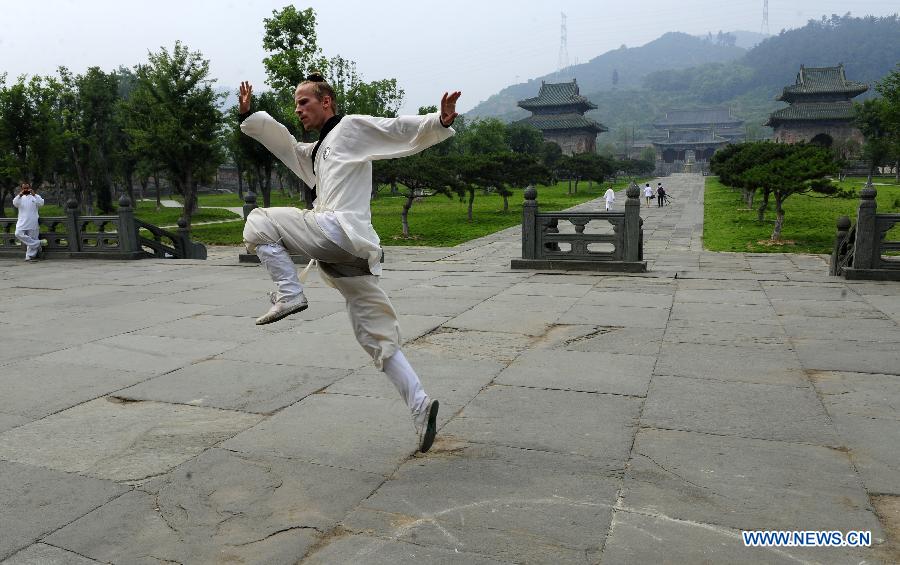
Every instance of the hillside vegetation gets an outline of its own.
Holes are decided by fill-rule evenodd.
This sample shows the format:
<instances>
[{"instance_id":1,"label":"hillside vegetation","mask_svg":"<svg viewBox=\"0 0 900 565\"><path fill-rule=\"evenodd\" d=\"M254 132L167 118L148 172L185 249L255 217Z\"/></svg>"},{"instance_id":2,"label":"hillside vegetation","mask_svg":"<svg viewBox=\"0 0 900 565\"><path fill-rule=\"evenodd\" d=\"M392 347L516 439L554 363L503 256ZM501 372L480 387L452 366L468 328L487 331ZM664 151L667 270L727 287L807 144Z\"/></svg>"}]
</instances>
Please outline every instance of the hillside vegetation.
<instances>
[{"instance_id":1,"label":"hillside vegetation","mask_svg":"<svg viewBox=\"0 0 900 565\"><path fill-rule=\"evenodd\" d=\"M772 111L785 105L774 100L784 86L793 83L801 64L811 67L844 64L848 79L871 84L889 73L900 58L900 20L897 16L855 18L848 15L812 20L802 28L786 30L761 42L750 50L680 33L669 33L641 47L617 49L606 53L585 64L568 68L561 74L549 75L506 88L469 112L466 117L496 117L505 121L520 119L529 114L515 105L518 100L536 95L542 81L566 81L576 78L583 94L599 107L586 115L608 126L610 132L601 135L600 142L622 141L631 138L633 128L638 138L650 131L650 124L668 109L710 106L728 106L747 123L752 138L768 133L761 125ZM613 70L617 70L618 84L612 85Z\"/></svg>"}]
</instances>

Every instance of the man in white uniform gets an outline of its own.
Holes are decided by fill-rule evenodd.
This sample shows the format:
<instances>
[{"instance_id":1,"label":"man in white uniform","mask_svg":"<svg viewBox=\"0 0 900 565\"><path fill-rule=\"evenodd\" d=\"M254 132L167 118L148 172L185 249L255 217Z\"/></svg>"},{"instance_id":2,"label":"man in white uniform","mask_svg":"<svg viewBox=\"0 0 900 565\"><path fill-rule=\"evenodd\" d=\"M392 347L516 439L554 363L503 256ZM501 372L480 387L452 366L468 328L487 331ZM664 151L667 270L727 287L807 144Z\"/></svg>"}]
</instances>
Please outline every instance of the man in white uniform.
<instances>
[{"instance_id":1,"label":"man in white uniform","mask_svg":"<svg viewBox=\"0 0 900 565\"><path fill-rule=\"evenodd\" d=\"M39 236L39 214L38 210L44 203L43 198L35 193L28 182L22 182L19 194L13 198L13 206L18 209L15 236L26 248L25 261L31 261L40 257L41 243Z\"/></svg>"},{"instance_id":2,"label":"man in white uniform","mask_svg":"<svg viewBox=\"0 0 900 565\"><path fill-rule=\"evenodd\" d=\"M426 452L434 441L439 403L426 394L416 374L400 349L400 331L396 313L387 296L378 284L382 255L379 238L371 224L372 160L402 157L417 153L452 136L454 132L450 127L456 117L455 104L461 93L443 94L440 113L392 118L337 114L334 90L315 72L297 87L295 94L296 112L305 129L319 131L319 143L298 143L288 130L265 112L250 113L252 86L246 82L241 84L239 102L242 132L259 141L307 184L315 187L317 196L312 210L284 207L254 209L247 217L243 236L249 252L255 252L276 286L271 310L257 320L257 324L267 324L306 309L309 305L289 254L300 254L312 258L318 265L321 278L343 294L357 340L397 388L410 410L419 438L419 451Z\"/></svg>"},{"instance_id":3,"label":"man in white uniform","mask_svg":"<svg viewBox=\"0 0 900 565\"><path fill-rule=\"evenodd\" d=\"M649 206L654 195L652 187L651 188L650 183L645 183L644 194L647 206Z\"/></svg>"},{"instance_id":4,"label":"man in white uniform","mask_svg":"<svg viewBox=\"0 0 900 565\"><path fill-rule=\"evenodd\" d=\"M606 207L606 211L611 210L613 202L615 201L615 196L614 192L612 188L608 188L604 196Z\"/></svg>"}]
</instances>

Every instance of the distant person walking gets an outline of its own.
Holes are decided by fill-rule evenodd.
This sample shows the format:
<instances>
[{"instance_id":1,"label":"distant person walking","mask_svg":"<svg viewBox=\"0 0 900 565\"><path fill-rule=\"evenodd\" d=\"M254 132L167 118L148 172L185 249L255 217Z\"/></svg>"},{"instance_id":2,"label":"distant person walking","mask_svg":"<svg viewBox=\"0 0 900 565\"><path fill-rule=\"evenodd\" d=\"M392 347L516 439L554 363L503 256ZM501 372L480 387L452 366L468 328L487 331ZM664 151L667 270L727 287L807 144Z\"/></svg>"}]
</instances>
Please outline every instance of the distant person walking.
<instances>
[{"instance_id":1,"label":"distant person walking","mask_svg":"<svg viewBox=\"0 0 900 565\"><path fill-rule=\"evenodd\" d=\"M665 203L667 193L662 184L663 183L658 183L657 193L658 207L663 207Z\"/></svg>"},{"instance_id":2,"label":"distant person walking","mask_svg":"<svg viewBox=\"0 0 900 565\"><path fill-rule=\"evenodd\" d=\"M605 208L607 212L612 209L613 202L615 201L615 196L614 192L612 188L608 188L604 195L605 203Z\"/></svg>"},{"instance_id":3,"label":"distant person walking","mask_svg":"<svg viewBox=\"0 0 900 565\"><path fill-rule=\"evenodd\" d=\"M646 183L644 190L644 194L646 203L649 207L651 201L654 197L654 193L650 183Z\"/></svg>"},{"instance_id":4,"label":"distant person walking","mask_svg":"<svg viewBox=\"0 0 900 565\"><path fill-rule=\"evenodd\" d=\"M19 194L12 201L14 207L18 209L18 213L15 231L15 236L26 248L25 261L31 261L41 257L41 243L39 237L39 214L38 210L44 203L43 198L35 193L28 181L22 182Z\"/></svg>"}]
</instances>

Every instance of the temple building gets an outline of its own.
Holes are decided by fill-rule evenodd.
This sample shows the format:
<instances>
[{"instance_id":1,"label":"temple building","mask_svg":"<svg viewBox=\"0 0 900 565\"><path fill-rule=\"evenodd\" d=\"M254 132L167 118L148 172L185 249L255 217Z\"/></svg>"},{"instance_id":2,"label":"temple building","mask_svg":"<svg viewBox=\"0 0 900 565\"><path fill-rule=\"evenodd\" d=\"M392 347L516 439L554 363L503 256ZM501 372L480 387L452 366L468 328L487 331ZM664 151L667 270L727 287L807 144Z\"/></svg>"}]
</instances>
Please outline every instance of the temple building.
<instances>
[{"instance_id":1,"label":"temple building","mask_svg":"<svg viewBox=\"0 0 900 565\"><path fill-rule=\"evenodd\" d=\"M790 106L774 111L765 124L774 129L774 139L779 142L794 143L805 141L825 146L842 145L851 140L857 144L863 144L863 135L853 124L854 113L851 99L869 90L867 84L847 80L842 63L836 67L813 68L801 66L795 84L786 86L777 100L787 102Z\"/></svg>"},{"instance_id":2,"label":"temple building","mask_svg":"<svg viewBox=\"0 0 900 565\"><path fill-rule=\"evenodd\" d=\"M664 118L652 124L655 132L648 137L656 150L657 158L657 174L667 174L675 172L696 172L708 170L710 159L717 150L727 144L743 141L744 135L743 120L734 116L728 108L708 108L692 110L669 110Z\"/></svg>"},{"instance_id":3,"label":"temple building","mask_svg":"<svg viewBox=\"0 0 900 565\"><path fill-rule=\"evenodd\" d=\"M516 103L519 107L532 112L532 116L518 122L530 125L542 132L544 140L555 142L561 147L564 154L569 155L580 153L594 152L596 148L596 138L599 133L609 131L603 125L584 116L587 111L598 107L581 95L575 79L570 83L547 83L543 81L537 97L523 100Z\"/></svg>"}]
</instances>

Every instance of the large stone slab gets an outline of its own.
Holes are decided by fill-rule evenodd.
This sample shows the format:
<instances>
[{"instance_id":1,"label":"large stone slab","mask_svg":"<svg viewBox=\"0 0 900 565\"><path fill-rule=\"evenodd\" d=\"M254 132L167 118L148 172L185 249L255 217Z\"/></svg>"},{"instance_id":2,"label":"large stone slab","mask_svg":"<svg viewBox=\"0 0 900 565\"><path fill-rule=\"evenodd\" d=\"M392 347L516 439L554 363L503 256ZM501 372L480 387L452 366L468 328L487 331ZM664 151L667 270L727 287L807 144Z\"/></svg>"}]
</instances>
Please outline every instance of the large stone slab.
<instances>
[{"instance_id":1,"label":"large stone slab","mask_svg":"<svg viewBox=\"0 0 900 565\"><path fill-rule=\"evenodd\" d=\"M8 431L0 435L0 459L119 481L139 481L164 472L260 421L260 416L220 410L146 402L117 403L101 398Z\"/></svg>"},{"instance_id":2,"label":"large stone slab","mask_svg":"<svg viewBox=\"0 0 900 565\"><path fill-rule=\"evenodd\" d=\"M75 553L48 545L39 543L28 547L2 562L3 565L96 565L101 562L86 558Z\"/></svg>"},{"instance_id":3,"label":"large stone slab","mask_svg":"<svg viewBox=\"0 0 900 565\"><path fill-rule=\"evenodd\" d=\"M769 299L764 292L757 290L734 290L730 289L726 290L708 289L679 289L675 297L676 301L682 303L734 304L739 305L769 305Z\"/></svg>"},{"instance_id":4,"label":"large stone slab","mask_svg":"<svg viewBox=\"0 0 900 565\"><path fill-rule=\"evenodd\" d=\"M860 319L846 318L839 321L825 320L818 317L792 316L781 316L779 319L786 333L793 338L814 340L819 339L858 342L887 343L900 343L900 326L888 319L864 318Z\"/></svg>"},{"instance_id":5,"label":"large stone slab","mask_svg":"<svg viewBox=\"0 0 900 565\"><path fill-rule=\"evenodd\" d=\"M64 349L68 346L63 343L51 342L33 338L22 338L15 334L4 337L2 350L0 348L0 366L8 364L19 360L37 356L59 350ZM12 319L5 316L4 319Z\"/></svg>"},{"instance_id":6,"label":"large stone slab","mask_svg":"<svg viewBox=\"0 0 900 565\"><path fill-rule=\"evenodd\" d=\"M777 565L792 565L798 563L851 563L878 562L878 551L867 548L843 548L745 547L739 530L713 524L676 519L663 515L617 509L613 515L611 531L603 551L602 563L613 565L639 563L727 563L737 565L755 565L762 563Z\"/></svg>"},{"instance_id":7,"label":"large stone slab","mask_svg":"<svg viewBox=\"0 0 900 565\"><path fill-rule=\"evenodd\" d=\"M242 345L221 354L218 358L256 363L279 364L308 367L320 367L342 369L356 369L373 362L371 357L362 349L351 332L334 334L322 334L306 332L301 327Z\"/></svg>"},{"instance_id":8,"label":"large stone slab","mask_svg":"<svg viewBox=\"0 0 900 565\"><path fill-rule=\"evenodd\" d=\"M400 563L425 563L439 565L457 564L466 565L511 565L512 562L498 560L464 551L446 549L432 546L424 546L419 543L411 543L388 538L382 538L365 535L344 535L328 540L328 544L303 559L303 565L331 565L337 563L348 565L396 565Z\"/></svg>"},{"instance_id":9,"label":"large stone slab","mask_svg":"<svg viewBox=\"0 0 900 565\"><path fill-rule=\"evenodd\" d=\"M382 476L278 458L242 455L214 448L167 474L153 480L120 504L93 513L54 534L47 541L101 561L140 562L148 553L185 563L220 563L239 559L261 563L295 563L321 534L333 528L337 521L373 491L383 480Z\"/></svg>"},{"instance_id":10,"label":"large stone slab","mask_svg":"<svg viewBox=\"0 0 900 565\"><path fill-rule=\"evenodd\" d=\"M687 343L673 343L666 341L663 345L655 370L656 374L720 380L768 384L780 384L794 386L803 386L807 384L805 375L794 353L785 346L770 346L758 345L751 347Z\"/></svg>"},{"instance_id":11,"label":"large stone slab","mask_svg":"<svg viewBox=\"0 0 900 565\"><path fill-rule=\"evenodd\" d=\"M0 413L0 433L9 429L20 426L32 420L18 415L12 414Z\"/></svg>"},{"instance_id":12,"label":"large stone slab","mask_svg":"<svg viewBox=\"0 0 900 565\"><path fill-rule=\"evenodd\" d=\"M777 315L769 305L750 305L719 303L676 302L672 308L671 319L676 320L722 322L751 323L758 324L774 324L778 323Z\"/></svg>"},{"instance_id":13,"label":"large stone slab","mask_svg":"<svg viewBox=\"0 0 900 565\"><path fill-rule=\"evenodd\" d=\"M646 393L656 360L655 356L632 355L600 352L588 352L557 350L532 350L525 353L519 357L496 378L497 383L537 388L609 393L644 397Z\"/></svg>"},{"instance_id":14,"label":"large stone slab","mask_svg":"<svg viewBox=\"0 0 900 565\"><path fill-rule=\"evenodd\" d=\"M601 306L586 304L578 304L570 309L564 314L558 318L557 322L561 324L587 324L609 326L617 326L637 328L665 328L669 315L669 308L634 307L624 306Z\"/></svg>"},{"instance_id":15,"label":"large stone slab","mask_svg":"<svg viewBox=\"0 0 900 565\"><path fill-rule=\"evenodd\" d=\"M558 298L533 300L537 297L518 295L515 300L505 299L492 299L481 303L447 322L444 326L465 330L519 333L532 336L542 335L550 325L554 324L563 312L574 303L575 298Z\"/></svg>"},{"instance_id":16,"label":"large stone slab","mask_svg":"<svg viewBox=\"0 0 900 565\"><path fill-rule=\"evenodd\" d=\"M671 320L665 330L665 341L677 343L693 343L719 345L733 345L737 343L743 346L748 345L787 345L787 337L782 327L775 324L763 324L724 322L677 320Z\"/></svg>"},{"instance_id":17,"label":"large stone slab","mask_svg":"<svg viewBox=\"0 0 900 565\"><path fill-rule=\"evenodd\" d=\"M852 301L863 301L862 296L847 285L843 283L806 284L765 282L761 284L767 296L774 300L802 300L847 302Z\"/></svg>"},{"instance_id":18,"label":"large stone slab","mask_svg":"<svg viewBox=\"0 0 900 565\"><path fill-rule=\"evenodd\" d=\"M670 308L672 304L672 298L669 294L647 293L634 290L616 290L605 287L601 287L587 293L578 300L576 306L586 305L599 306L658 308Z\"/></svg>"},{"instance_id":19,"label":"large stone slab","mask_svg":"<svg viewBox=\"0 0 900 565\"><path fill-rule=\"evenodd\" d=\"M506 386L490 386L477 396L460 415L443 429L443 434L471 441L546 451L574 454L600 459L609 469L621 470L631 446L632 431L637 422L641 399L614 395L552 390L538 390Z\"/></svg>"},{"instance_id":20,"label":"large stone slab","mask_svg":"<svg viewBox=\"0 0 900 565\"><path fill-rule=\"evenodd\" d=\"M642 424L646 426L752 438L802 442L820 445L839 446L841 442L837 438L818 398L812 388L736 382L724 382L680 377L654 376L642 414Z\"/></svg>"},{"instance_id":21,"label":"large stone slab","mask_svg":"<svg viewBox=\"0 0 900 565\"><path fill-rule=\"evenodd\" d=\"M38 419L54 413L132 385L153 376L151 372L120 370L61 363L53 363L46 360L27 360L4 367L0 374L0 390L4 391L0 399L0 412L24 416L30 419Z\"/></svg>"},{"instance_id":22,"label":"large stone slab","mask_svg":"<svg viewBox=\"0 0 900 565\"><path fill-rule=\"evenodd\" d=\"M848 318L859 319L864 318L883 319L887 318L885 313L866 302L849 300L844 301L808 300L783 300L777 299L771 301L772 306L780 316L802 316L818 318L836 318L841 319Z\"/></svg>"},{"instance_id":23,"label":"large stone slab","mask_svg":"<svg viewBox=\"0 0 900 565\"><path fill-rule=\"evenodd\" d=\"M116 395L127 399L147 400L267 414L274 412L324 388L346 375L346 370L315 367L302 367L244 362L222 359L213 359L197 363L119 391Z\"/></svg>"},{"instance_id":24,"label":"large stone slab","mask_svg":"<svg viewBox=\"0 0 900 565\"><path fill-rule=\"evenodd\" d=\"M884 540L884 535L847 454L830 448L809 445L666 430L643 429L638 432L623 489L624 507L635 511L745 530L872 530L873 540Z\"/></svg>"},{"instance_id":25,"label":"large stone slab","mask_svg":"<svg viewBox=\"0 0 900 565\"><path fill-rule=\"evenodd\" d=\"M95 367L101 370L113 370L134 371L159 374L173 370L228 350L236 346L233 342L127 334L112 337L41 356L39 360L43 363L52 363L60 366L75 365Z\"/></svg>"},{"instance_id":26,"label":"large stone slab","mask_svg":"<svg viewBox=\"0 0 900 565\"><path fill-rule=\"evenodd\" d=\"M535 345L536 350L550 348L570 351L614 353L618 354L647 355L655 356L659 351L664 331L660 328L633 328L593 325L579 325L557 324L550 329L540 342Z\"/></svg>"},{"instance_id":27,"label":"large stone slab","mask_svg":"<svg viewBox=\"0 0 900 565\"><path fill-rule=\"evenodd\" d=\"M848 414L836 414L832 417L838 433L846 446L867 490L873 493L900 495L900 432L900 422L894 418L888 419L874 418Z\"/></svg>"},{"instance_id":28,"label":"large stone slab","mask_svg":"<svg viewBox=\"0 0 900 565\"><path fill-rule=\"evenodd\" d=\"M822 371L841 371L900 375L900 364L897 353L900 348L900 342L873 342L834 340L793 339L797 354L804 368Z\"/></svg>"},{"instance_id":29,"label":"large stone slab","mask_svg":"<svg viewBox=\"0 0 900 565\"><path fill-rule=\"evenodd\" d=\"M418 339L411 346L415 348L443 356L493 361L508 364L533 342L533 338L520 334L501 332L490 332L458 330L444 327Z\"/></svg>"},{"instance_id":30,"label":"large stone slab","mask_svg":"<svg viewBox=\"0 0 900 565\"><path fill-rule=\"evenodd\" d=\"M132 491L46 538L48 543L105 563L125 563L137 565L157 565L161 563L188 563L207 564L237 562L251 562L278 565L294 564L317 540L317 531L310 528L289 528L279 531L259 534L258 539L234 539L232 544L219 538L209 539L216 533L216 527L235 515L216 516L212 523L199 524L180 532L171 522L172 516L183 518L189 516L187 509L177 507L164 509L172 515L164 513L155 496L142 491ZM245 540L247 545L237 545Z\"/></svg>"},{"instance_id":31,"label":"large stone slab","mask_svg":"<svg viewBox=\"0 0 900 565\"><path fill-rule=\"evenodd\" d=\"M10 556L40 539L48 533L72 521L125 492L127 488L111 482L51 470L39 467L0 460L0 541L0 560Z\"/></svg>"},{"instance_id":32,"label":"large stone slab","mask_svg":"<svg viewBox=\"0 0 900 565\"><path fill-rule=\"evenodd\" d=\"M615 501L618 481L605 475L605 469L594 461L578 457L499 447L462 445L450 446L423 459L416 459L402 466L394 477L344 519L344 526L352 532L368 532L379 537L468 552L516 563L576 563L595 562L607 531L612 505Z\"/></svg>"},{"instance_id":33,"label":"large stone slab","mask_svg":"<svg viewBox=\"0 0 900 565\"><path fill-rule=\"evenodd\" d=\"M392 400L336 394L316 394L283 410L257 426L223 443L221 447L247 454L286 457L318 464L389 475L400 462L416 451L418 444L409 410L398 397Z\"/></svg>"}]
</instances>

